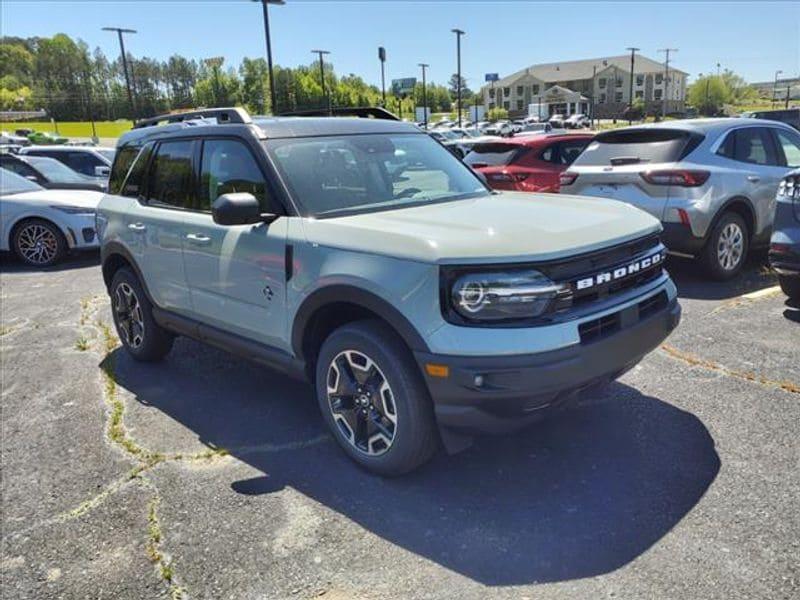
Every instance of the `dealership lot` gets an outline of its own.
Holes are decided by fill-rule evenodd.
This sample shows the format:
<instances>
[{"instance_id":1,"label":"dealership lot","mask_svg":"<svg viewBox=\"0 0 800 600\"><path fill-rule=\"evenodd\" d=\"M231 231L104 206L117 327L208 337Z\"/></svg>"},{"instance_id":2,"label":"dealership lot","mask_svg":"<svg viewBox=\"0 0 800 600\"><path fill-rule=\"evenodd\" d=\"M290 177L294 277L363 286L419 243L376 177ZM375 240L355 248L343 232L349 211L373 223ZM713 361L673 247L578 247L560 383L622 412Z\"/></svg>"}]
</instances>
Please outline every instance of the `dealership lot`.
<instances>
[{"instance_id":1,"label":"dealership lot","mask_svg":"<svg viewBox=\"0 0 800 600\"><path fill-rule=\"evenodd\" d=\"M74 259L46 272L33 272L3 257L0 339L2 354L3 589L13 598L393 598L729 597L791 598L800 593L800 528L796 492L800 487L800 307L789 305L760 261L754 261L743 276L729 283L707 283L691 263L671 259L668 266L679 287L685 319L666 345L602 393L587 398L581 407L512 436L483 439L456 457L440 453L431 464L408 476L388 481L360 472L327 437L310 388L197 343L181 339L163 364L137 365L117 346L97 259Z\"/></svg>"}]
</instances>

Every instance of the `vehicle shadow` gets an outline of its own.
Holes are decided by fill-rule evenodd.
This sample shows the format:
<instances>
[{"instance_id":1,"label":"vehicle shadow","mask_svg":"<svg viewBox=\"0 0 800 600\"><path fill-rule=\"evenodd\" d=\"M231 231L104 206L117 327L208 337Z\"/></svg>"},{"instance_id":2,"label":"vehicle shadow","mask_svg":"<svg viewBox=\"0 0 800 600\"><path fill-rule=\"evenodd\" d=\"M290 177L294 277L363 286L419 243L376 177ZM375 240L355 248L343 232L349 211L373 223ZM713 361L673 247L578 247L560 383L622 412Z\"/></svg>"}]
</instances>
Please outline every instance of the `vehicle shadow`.
<instances>
[{"instance_id":1,"label":"vehicle shadow","mask_svg":"<svg viewBox=\"0 0 800 600\"><path fill-rule=\"evenodd\" d=\"M688 299L707 300L724 300L777 285L776 275L769 269L765 253L754 253L739 275L728 281L714 281L706 275L701 264L696 260L669 255L666 268L678 288L679 297Z\"/></svg>"},{"instance_id":2,"label":"vehicle shadow","mask_svg":"<svg viewBox=\"0 0 800 600\"><path fill-rule=\"evenodd\" d=\"M783 312L784 317L788 320L800 324L800 301L789 299L787 299L785 303L786 308Z\"/></svg>"},{"instance_id":3,"label":"vehicle shadow","mask_svg":"<svg viewBox=\"0 0 800 600\"><path fill-rule=\"evenodd\" d=\"M151 365L135 363L119 348L108 360L113 360L118 384L133 393L139 403L159 410L192 431L208 447L223 448L264 475L230 483L235 492L250 495L267 494L290 486L388 541L486 585L512 585L569 580L611 572L638 557L674 527L700 500L719 472L720 460L708 430L696 416L618 382L577 407L514 435L479 439L471 449L452 457L440 452L432 462L415 472L396 479L384 479L362 471L349 461L326 434L310 387L188 340L180 339L165 363Z\"/></svg>"},{"instance_id":4,"label":"vehicle shadow","mask_svg":"<svg viewBox=\"0 0 800 600\"><path fill-rule=\"evenodd\" d=\"M52 266L44 268L33 267L23 262L12 252L4 252L0 253L0 272L5 273L26 273L49 272L56 272L93 267L100 265L100 257L99 252L93 251L86 251L68 255L60 262Z\"/></svg>"}]
</instances>

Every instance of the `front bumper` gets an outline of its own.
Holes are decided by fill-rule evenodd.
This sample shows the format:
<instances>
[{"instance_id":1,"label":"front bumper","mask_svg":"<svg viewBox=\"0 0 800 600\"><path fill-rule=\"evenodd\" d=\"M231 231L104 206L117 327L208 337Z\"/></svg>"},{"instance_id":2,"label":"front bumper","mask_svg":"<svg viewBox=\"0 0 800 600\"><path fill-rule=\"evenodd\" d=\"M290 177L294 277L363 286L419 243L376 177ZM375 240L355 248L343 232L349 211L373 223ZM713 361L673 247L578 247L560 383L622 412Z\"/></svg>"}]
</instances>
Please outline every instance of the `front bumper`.
<instances>
[{"instance_id":1,"label":"front bumper","mask_svg":"<svg viewBox=\"0 0 800 600\"><path fill-rule=\"evenodd\" d=\"M439 427L469 435L479 433L500 433L516 429L540 418L548 411L577 396L579 392L595 385L610 382L631 368L665 339L680 321L681 309L675 297L670 300L663 290L663 303L654 309L651 301L655 296L604 317L606 323L612 323L611 317L618 319L616 327L609 327L609 332L561 349L534 354L507 356L458 356L415 353L431 395ZM425 367L429 364L448 366L449 377L436 377L429 375ZM482 379L481 385L476 385L476 376Z\"/></svg>"}]
</instances>

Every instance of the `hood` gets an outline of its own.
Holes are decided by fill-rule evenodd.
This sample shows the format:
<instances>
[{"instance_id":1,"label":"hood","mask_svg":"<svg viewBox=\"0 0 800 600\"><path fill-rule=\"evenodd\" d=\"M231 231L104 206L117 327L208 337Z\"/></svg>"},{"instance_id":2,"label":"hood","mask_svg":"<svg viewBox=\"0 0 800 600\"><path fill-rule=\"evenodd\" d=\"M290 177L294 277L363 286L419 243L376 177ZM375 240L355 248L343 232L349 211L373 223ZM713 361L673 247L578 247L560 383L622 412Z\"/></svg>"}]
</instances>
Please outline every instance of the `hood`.
<instances>
[{"instance_id":1,"label":"hood","mask_svg":"<svg viewBox=\"0 0 800 600\"><path fill-rule=\"evenodd\" d=\"M539 194L515 192L501 192L486 197L350 216L324 219L306 219L304 225L308 241L322 245L436 263L490 263L549 260L592 251L641 237L662 230L659 221L644 212L629 205L612 200L555 194Z\"/></svg>"},{"instance_id":2,"label":"hood","mask_svg":"<svg viewBox=\"0 0 800 600\"><path fill-rule=\"evenodd\" d=\"M26 203L34 205L38 204L47 205L62 205L77 206L95 209L103 196L103 192L86 190L66 190L45 189L14 194L5 196L3 200Z\"/></svg>"}]
</instances>

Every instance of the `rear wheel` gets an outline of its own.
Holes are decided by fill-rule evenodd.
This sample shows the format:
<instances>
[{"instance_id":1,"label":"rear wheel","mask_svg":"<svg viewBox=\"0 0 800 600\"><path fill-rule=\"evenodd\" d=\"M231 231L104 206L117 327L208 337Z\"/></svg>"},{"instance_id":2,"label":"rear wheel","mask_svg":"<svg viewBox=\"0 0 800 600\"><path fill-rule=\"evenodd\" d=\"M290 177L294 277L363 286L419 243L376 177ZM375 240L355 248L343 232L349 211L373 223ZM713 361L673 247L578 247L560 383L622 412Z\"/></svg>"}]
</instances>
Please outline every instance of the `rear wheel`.
<instances>
[{"instance_id":1,"label":"rear wheel","mask_svg":"<svg viewBox=\"0 0 800 600\"><path fill-rule=\"evenodd\" d=\"M430 459L438 445L434 416L428 391L410 352L403 341L389 328L378 320L364 320L342 326L332 333L324 343L319 353L316 370L316 389L319 405L324 418L336 440L348 456L367 470L386 476L398 475L414 469Z\"/></svg>"},{"instance_id":2,"label":"rear wheel","mask_svg":"<svg viewBox=\"0 0 800 600\"><path fill-rule=\"evenodd\" d=\"M800 301L800 275L796 276L779 276L779 283L782 290L791 300Z\"/></svg>"},{"instance_id":3,"label":"rear wheel","mask_svg":"<svg viewBox=\"0 0 800 600\"><path fill-rule=\"evenodd\" d=\"M749 238L748 229L742 217L734 212L727 212L722 215L713 228L703 251L702 257L706 270L712 278L719 280L727 280L739 274L747 260L749 251Z\"/></svg>"},{"instance_id":4,"label":"rear wheel","mask_svg":"<svg viewBox=\"0 0 800 600\"><path fill-rule=\"evenodd\" d=\"M42 219L30 219L22 223L15 228L13 239L13 247L15 252L25 263L37 267L46 267L57 263L63 258L67 251L67 243L63 234L55 224Z\"/></svg>"}]
</instances>

